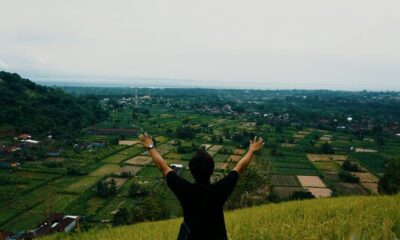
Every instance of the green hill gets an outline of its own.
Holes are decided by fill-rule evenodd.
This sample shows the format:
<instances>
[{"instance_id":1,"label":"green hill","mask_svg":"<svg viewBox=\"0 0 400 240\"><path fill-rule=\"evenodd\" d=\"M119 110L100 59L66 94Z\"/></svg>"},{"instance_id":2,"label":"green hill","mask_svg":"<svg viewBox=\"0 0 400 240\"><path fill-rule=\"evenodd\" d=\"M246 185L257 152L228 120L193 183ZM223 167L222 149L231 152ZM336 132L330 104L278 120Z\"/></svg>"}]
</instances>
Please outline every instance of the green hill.
<instances>
[{"instance_id":1,"label":"green hill","mask_svg":"<svg viewBox=\"0 0 400 240\"><path fill-rule=\"evenodd\" d=\"M98 101L90 97L75 97L58 89L39 85L27 79L22 78L17 74L0 71L0 127L5 128L9 127L15 129L18 133L25 132L34 134L45 135L50 132L54 135L65 135L97 122L105 119L106 115L104 111L99 107Z\"/></svg>"},{"instance_id":2,"label":"green hill","mask_svg":"<svg viewBox=\"0 0 400 240\"><path fill-rule=\"evenodd\" d=\"M351 197L332 198L290 202L275 204L264 205L246 209L242 209L225 213L229 239L253 239L398 239L400 235L400 195L395 196ZM165 221L145 223L121 227L92 230L84 233L65 235L54 235L44 239L79 239L90 240L97 239L112 240L135 239L176 239L177 233L181 219L174 219Z\"/></svg>"}]
</instances>

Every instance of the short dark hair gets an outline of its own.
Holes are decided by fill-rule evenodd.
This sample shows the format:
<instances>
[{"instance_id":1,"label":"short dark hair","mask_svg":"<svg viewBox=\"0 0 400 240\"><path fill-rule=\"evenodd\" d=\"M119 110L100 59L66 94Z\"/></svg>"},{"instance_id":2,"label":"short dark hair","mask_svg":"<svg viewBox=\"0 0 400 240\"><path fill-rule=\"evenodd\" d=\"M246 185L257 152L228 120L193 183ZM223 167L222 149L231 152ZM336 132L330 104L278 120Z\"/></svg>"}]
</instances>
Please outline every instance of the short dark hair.
<instances>
[{"instance_id":1,"label":"short dark hair","mask_svg":"<svg viewBox=\"0 0 400 240\"><path fill-rule=\"evenodd\" d=\"M189 168L194 178L197 183L208 183L212 174L214 170L214 161L212 157L208 154L204 148L200 148L196 153L191 159L189 162Z\"/></svg>"}]
</instances>

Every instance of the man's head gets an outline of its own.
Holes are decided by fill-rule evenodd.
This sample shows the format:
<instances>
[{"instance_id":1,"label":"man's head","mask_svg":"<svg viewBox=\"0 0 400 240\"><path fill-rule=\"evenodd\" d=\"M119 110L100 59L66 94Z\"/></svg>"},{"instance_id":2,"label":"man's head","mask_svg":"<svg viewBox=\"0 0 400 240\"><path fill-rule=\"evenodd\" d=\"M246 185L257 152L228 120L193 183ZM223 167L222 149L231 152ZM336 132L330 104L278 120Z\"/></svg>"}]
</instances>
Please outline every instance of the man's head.
<instances>
[{"instance_id":1,"label":"man's head","mask_svg":"<svg viewBox=\"0 0 400 240\"><path fill-rule=\"evenodd\" d=\"M197 152L191 159L189 162L189 168L194 178L197 183L208 183L212 174L214 170L214 161L212 157L205 151L206 150L202 148L197 151Z\"/></svg>"}]
</instances>

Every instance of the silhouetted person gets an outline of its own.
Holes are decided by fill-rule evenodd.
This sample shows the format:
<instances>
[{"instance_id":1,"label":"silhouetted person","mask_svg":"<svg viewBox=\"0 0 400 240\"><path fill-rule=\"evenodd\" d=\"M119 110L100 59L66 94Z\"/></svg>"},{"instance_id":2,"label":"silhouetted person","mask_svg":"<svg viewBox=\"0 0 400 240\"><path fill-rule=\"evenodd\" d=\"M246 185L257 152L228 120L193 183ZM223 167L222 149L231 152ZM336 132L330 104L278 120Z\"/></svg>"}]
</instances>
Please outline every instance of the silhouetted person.
<instances>
[{"instance_id":1,"label":"silhouetted person","mask_svg":"<svg viewBox=\"0 0 400 240\"><path fill-rule=\"evenodd\" d=\"M184 215L184 222L182 223L178 239L200 240L226 240L227 236L223 212L223 206L235 187L240 173L244 171L251 161L254 152L258 150L263 146L264 142L262 138L254 138L250 143L249 149L245 156L240 160L232 171L225 177L219 181L213 184L210 183L210 178L214 170L214 160L204 149L200 149L192 158L189 162L189 168L195 180L195 183L191 183L180 177L167 165L165 161L155 148L153 139L145 133L139 136L142 146L147 148L154 162L166 179L167 184L179 200L182 206Z\"/></svg>"}]
</instances>

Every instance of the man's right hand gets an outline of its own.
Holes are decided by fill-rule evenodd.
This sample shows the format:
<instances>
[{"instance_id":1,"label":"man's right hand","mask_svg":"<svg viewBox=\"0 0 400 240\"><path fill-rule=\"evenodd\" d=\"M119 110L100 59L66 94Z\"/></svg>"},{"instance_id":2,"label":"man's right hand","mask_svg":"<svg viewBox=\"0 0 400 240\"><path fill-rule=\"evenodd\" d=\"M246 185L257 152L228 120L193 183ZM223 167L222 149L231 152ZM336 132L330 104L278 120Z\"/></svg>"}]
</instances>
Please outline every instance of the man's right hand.
<instances>
[{"instance_id":1,"label":"man's right hand","mask_svg":"<svg viewBox=\"0 0 400 240\"><path fill-rule=\"evenodd\" d=\"M264 143L264 139L260 137L261 138L254 137L254 139L250 141L249 151L254 152L258 151L259 150L263 147Z\"/></svg>"}]
</instances>

